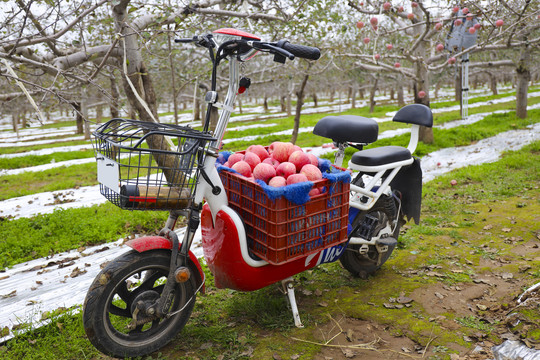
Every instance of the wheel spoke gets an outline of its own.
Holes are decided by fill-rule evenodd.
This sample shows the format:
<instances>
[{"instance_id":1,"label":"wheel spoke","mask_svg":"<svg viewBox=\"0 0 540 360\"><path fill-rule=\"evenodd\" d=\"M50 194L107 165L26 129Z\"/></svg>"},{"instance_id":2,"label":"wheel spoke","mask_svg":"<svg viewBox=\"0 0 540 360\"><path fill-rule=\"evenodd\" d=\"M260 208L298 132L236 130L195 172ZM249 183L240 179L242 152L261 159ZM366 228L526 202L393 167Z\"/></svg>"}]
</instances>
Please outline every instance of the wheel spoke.
<instances>
[{"instance_id":1,"label":"wheel spoke","mask_svg":"<svg viewBox=\"0 0 540 360\"><path fill-rule=\"evenodd\" d=\"M126 307L129 308L133 299L133 295L127 288L127 282L123 282L117 287L116 294L126 303Z\"/></svg>"},{"instance_id":2,"label":"wheel spoke","mask_svg":"<svg viewBox=\"0 0 540 360\"><path fill-rule=\"evenodd\" d=\"M155 285L156 280L163 276L161 273L156 271L157 272L153 272L150 276L145 277L145 278L142 283L138 286L137 291L138 292L149 290L154 288L154 283Z\"/></svg>"},{"instance_id":3,"label":"wheel spoke","mask_svg":"<svg viewBox=\"0 0 540 360\"><path fill-rule=\"evenodd\" d=\"M111 304L109 310L109 311L111 314L123 317L130 318L132 317L130 312L129 309L130 308L123 309L115 305Z\"/></svg>"}]
</instances>

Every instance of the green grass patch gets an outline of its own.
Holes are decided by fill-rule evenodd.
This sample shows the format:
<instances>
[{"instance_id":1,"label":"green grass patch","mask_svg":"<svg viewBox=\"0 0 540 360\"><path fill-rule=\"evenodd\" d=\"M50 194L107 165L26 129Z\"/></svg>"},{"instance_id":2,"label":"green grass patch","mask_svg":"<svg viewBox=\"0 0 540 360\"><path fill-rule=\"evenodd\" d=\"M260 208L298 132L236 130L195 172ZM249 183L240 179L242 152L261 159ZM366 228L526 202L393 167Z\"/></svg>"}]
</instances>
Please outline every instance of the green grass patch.
<instances>
[{"instance_id":1,"label":"green grass patch","mask_svg":"<svg viewBox=\"0 0 540 360\"><path fill-rule=\"evenodd\" d=\"M84 164L65 167L60 167L39 172L26 172L16 175L0 176L0 201L11 198L49 191L56 191L84 186L94 185L97 184L96 167L95 163Z\"/></svg>"},{"instance_id":2,"label":"green grass patch","mask_svg":"<svg viewBox=\"0 0 540 360\"><path fill-rule=\"evenodd\" d=\"M0 219L0 268L30 260L85 246L89 246L114 241L121 237L136 234L152 233L162 228L169 212L124 211L111 204L106 204L67 210L58 210L50 214L37 215L31 218L23 218L11 220Z\"/></svg>"},{"instance_id":3,"label":"green grass patch","mask_svg":"<svg viewBox=\"0 0 540 360\"><path fill-rule=\"evenodd\" d=\"M84 149L79 151L63 152L58 152L46 155L32 155L9 158L0 158L0 168L5 169L16 169L35 166L57 162L93 157L94 153L92 149Z\"/></svg>"}]
</instances>

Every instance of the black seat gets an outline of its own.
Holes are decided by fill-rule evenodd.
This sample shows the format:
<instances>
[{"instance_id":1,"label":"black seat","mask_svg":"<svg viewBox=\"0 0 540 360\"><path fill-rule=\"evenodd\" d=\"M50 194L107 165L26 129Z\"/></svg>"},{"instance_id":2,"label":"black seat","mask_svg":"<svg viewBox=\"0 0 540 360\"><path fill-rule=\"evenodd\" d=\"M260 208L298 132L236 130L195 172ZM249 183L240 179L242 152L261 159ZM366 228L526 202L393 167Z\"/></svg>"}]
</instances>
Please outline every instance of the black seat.
<instances>
[{"instance_id":1,"label":"black seat","mask_svg":"<svg viewBox=\"0 0 540 360\"><path fill-rule=\"evenodd\" d=\"M378 125L376 121L372 119L359 116L349 115L341 115L337 116L327 116L318 121L314 128L313 133L317 135L331 139L335 142L342 143L346 142L366 144L376 142L378 135Z\"/></svg>"},{"instance_id":2,"label":"black seat","mask_svg":"<svg viewBox=\"0 0 540 360\"><path fill-rule=\"evenodd\" d=\"M433 127L433 116L430 108L422 104L410 104L400 109L394 116L393 121L424 126L427 127Z\"/></svg>"},{"instance_id":3,"label":"black seat","mask_svg":"<svg viewBox=\"0 0 540 360\"><path fill-rule=\"evenodd\" d=\"M374 148L356 152L352 157L350 161L352 163L359 166L378 166L397 162L411 159L412 156L410 152L407 148L399 146L384 146L382 147Z\"/></svg>"}]
</instances>

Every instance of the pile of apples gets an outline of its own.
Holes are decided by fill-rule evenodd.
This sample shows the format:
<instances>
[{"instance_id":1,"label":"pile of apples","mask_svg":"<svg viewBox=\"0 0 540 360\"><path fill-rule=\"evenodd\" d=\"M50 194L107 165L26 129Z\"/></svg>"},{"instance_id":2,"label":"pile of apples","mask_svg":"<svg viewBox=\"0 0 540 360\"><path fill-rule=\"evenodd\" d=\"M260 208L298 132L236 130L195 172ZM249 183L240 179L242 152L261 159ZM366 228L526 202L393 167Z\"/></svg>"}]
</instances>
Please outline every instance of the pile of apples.
<instances>
[{"instance_id":1,"label":"pile of apples","mask_svg":"<svg viewBox=\"0 0 540 360\"><path fill-rule=\"evenodd\" d=\"M322 180L322 173L319 168L319 159L312 154L306 153L299 147L289 142L274 142L267 148L261 145L250 145L245 152L237 152L230 155L228 159L223 165L232 169L251 180L260 180L272 187L279 187L301 182ZM310 191L310 196L316 195L320 193L320 189L315 188Z\"/></svg>"}]
</instances>

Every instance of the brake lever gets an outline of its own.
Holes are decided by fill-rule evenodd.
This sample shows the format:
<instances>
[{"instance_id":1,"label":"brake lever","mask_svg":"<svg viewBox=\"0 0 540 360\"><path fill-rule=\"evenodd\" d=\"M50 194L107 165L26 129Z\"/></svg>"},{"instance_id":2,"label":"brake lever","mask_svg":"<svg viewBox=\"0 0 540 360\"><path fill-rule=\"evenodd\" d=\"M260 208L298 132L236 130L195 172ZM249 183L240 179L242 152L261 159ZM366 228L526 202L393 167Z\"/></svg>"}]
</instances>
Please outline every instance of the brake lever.
<instances>
[{"instance_id":1,"label":"brake lever","mask_svg":"<svg viewBox=\"0 0 540 360\"><path fill-rule=\"evenodd\" d=\"M270 53L272 53L278 57L284 57L289 59L290 60L294 60L295 56L293 54L286 50L272 44L260 42L256 42L254 41L252 42L248 42L249 45L256 49L261 50L270 50Z\"/></svg>"}]
</instances>

